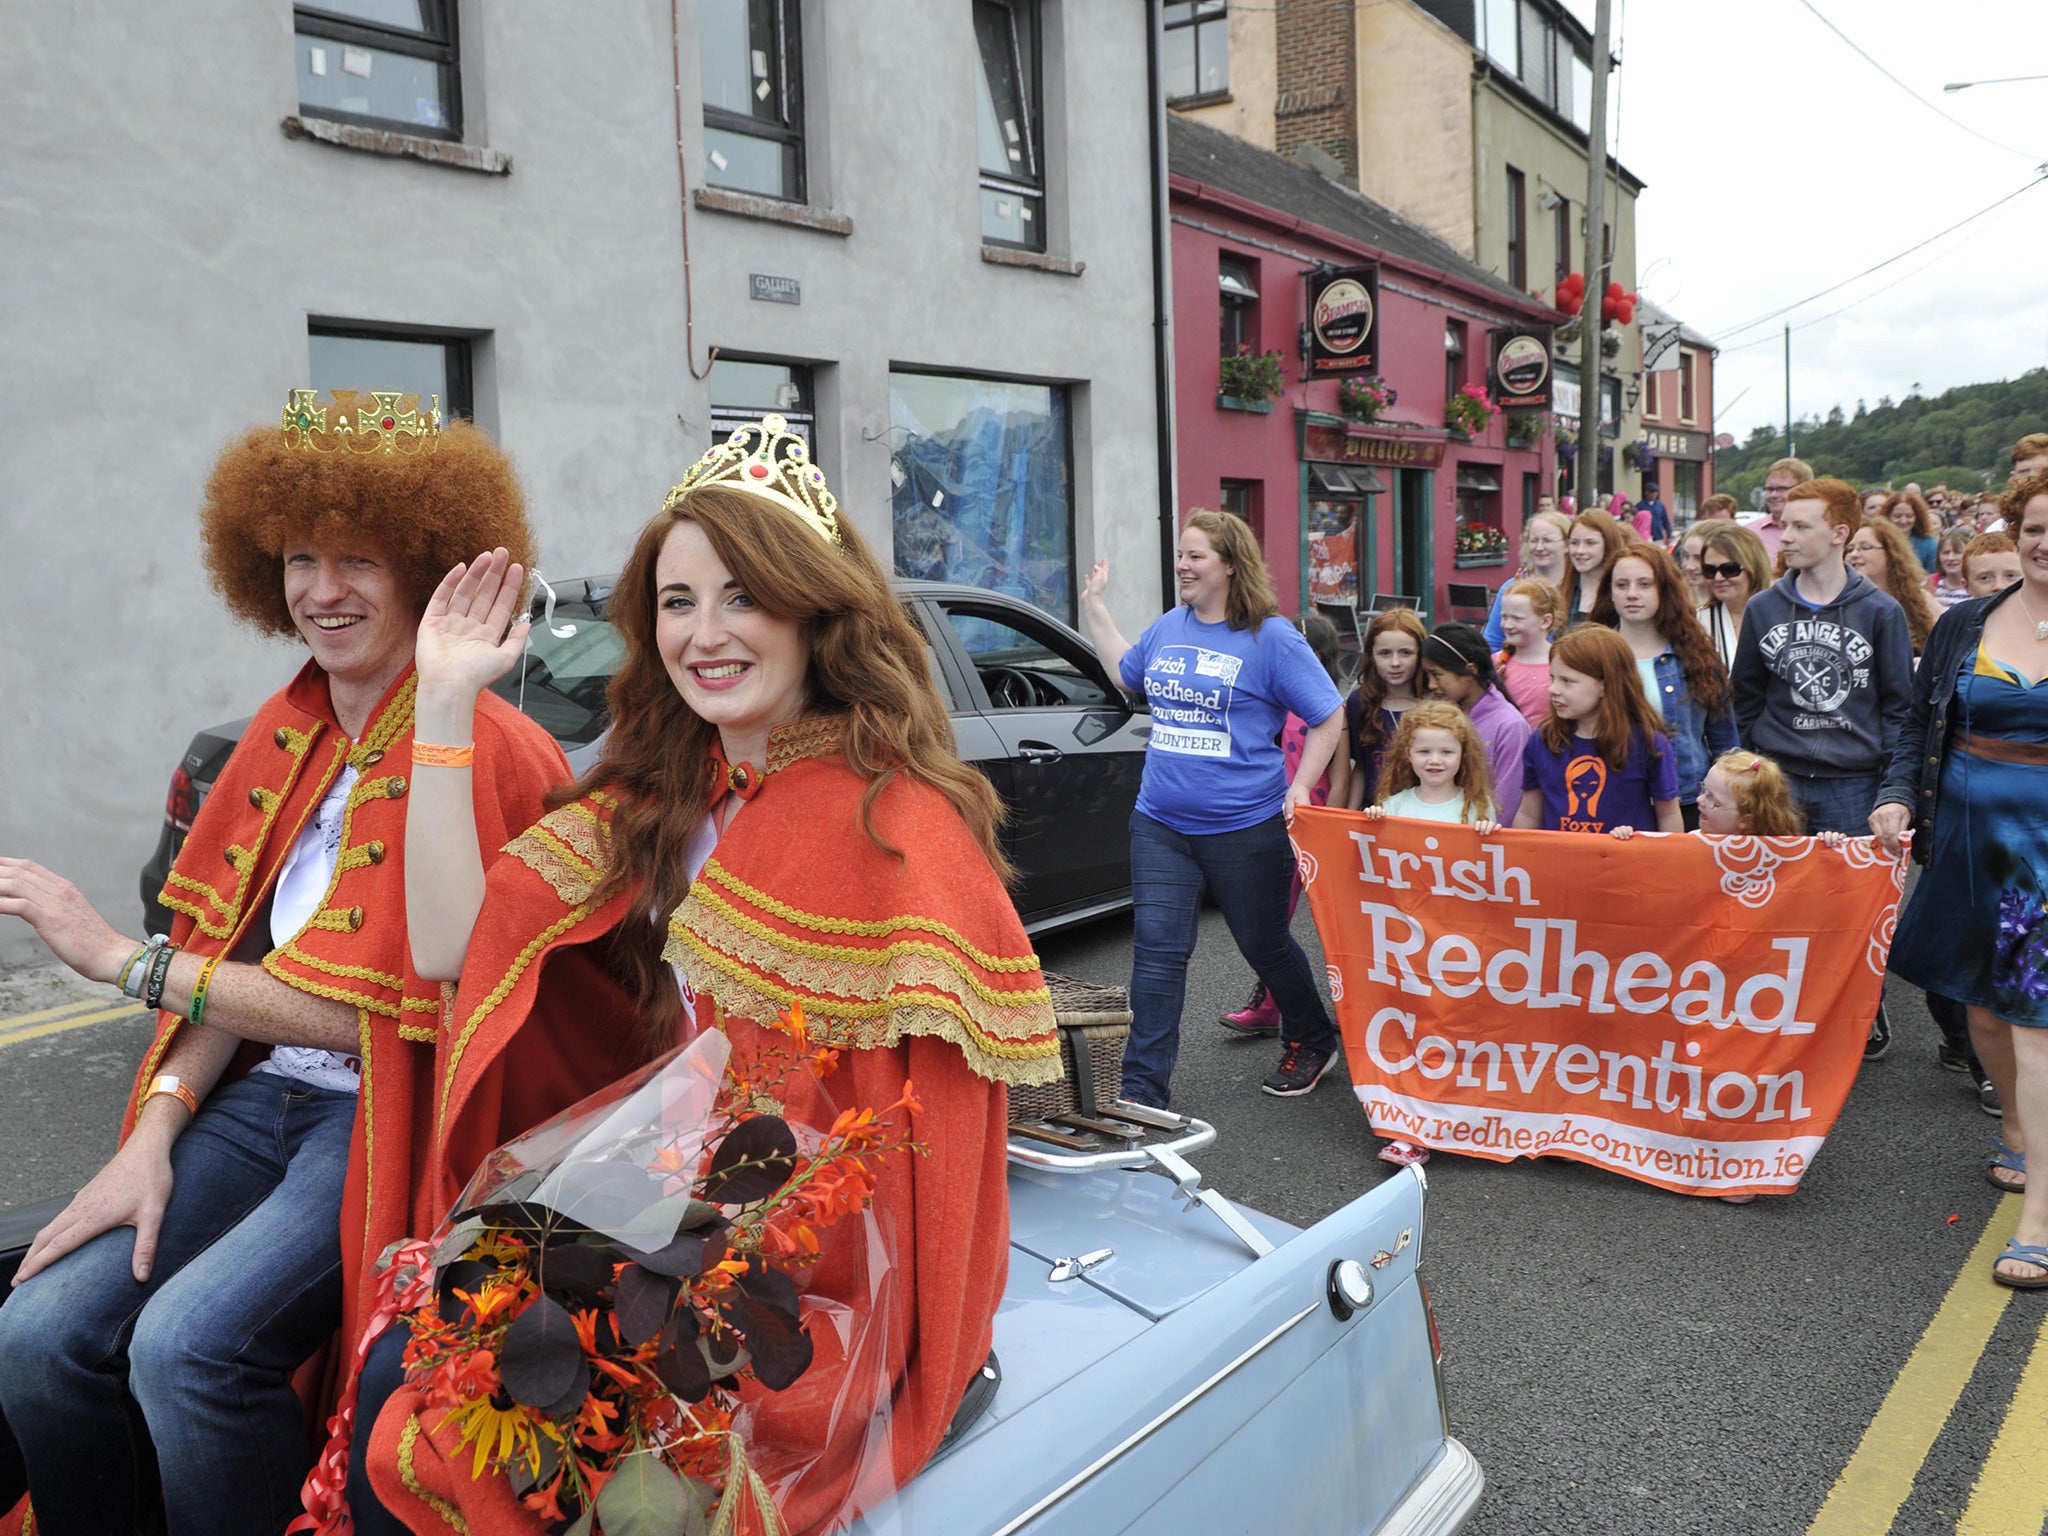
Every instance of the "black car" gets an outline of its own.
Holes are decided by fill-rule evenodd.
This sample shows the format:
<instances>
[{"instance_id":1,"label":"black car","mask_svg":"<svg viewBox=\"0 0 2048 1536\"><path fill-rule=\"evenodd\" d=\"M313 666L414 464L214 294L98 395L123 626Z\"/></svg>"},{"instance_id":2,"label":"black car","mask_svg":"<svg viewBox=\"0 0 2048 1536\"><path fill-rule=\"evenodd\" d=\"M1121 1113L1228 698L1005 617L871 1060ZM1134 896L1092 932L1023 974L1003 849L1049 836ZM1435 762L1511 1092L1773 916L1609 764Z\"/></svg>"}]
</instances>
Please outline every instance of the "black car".
<instances>
[{"instance_id":1,"label":"black car","mask_svg":"<svg viewBox=\"0 0 2048 1536\"><path fill-rule=\"evenodd\" d=\"M1119 910L1131 902L1128 821L1137 794L1150 718L1106 674L1089 643L1057 618L1019 599L985 589L901 579L894 586L926 642L934 682L948 701L960 756L988 776L1012 812L1002 841L1018 873L1012 895L1028 930L1038 934ZM552 733L578 773L596 759L608 724L605 689L623 654L623 643L604 616L614 579L603 577L557 582L551 619L537 600L530 647L522 665L493 688ZM172 915L156 901L198 808L248 723L245 719L199 731L172 777L160 842L140 874L145 923L151 933L168 932Z\"/></svg>"}]
</instances>

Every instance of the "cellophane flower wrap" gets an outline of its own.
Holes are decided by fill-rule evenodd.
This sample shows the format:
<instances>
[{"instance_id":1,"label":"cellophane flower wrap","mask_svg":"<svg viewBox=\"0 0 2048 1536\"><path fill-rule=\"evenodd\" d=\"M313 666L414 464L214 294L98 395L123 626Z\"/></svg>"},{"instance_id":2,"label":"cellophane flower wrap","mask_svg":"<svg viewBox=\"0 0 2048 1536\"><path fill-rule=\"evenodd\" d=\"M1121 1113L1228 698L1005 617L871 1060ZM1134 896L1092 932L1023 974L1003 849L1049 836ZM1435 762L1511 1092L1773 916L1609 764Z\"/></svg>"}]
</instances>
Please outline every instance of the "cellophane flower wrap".
<instances>
[{"instance_id":1,"label":"cellophane flower wrap","mask_svg":"<svg viewBox=\"0 0 2048 1536\"><path fill-rule=\"evenodd\" d=\"M579 1536L634 1536L641 1532L781 1532L777 1493L803 1474L803 1462L771 1447L761 1469L748 1452L750 1409L818 1369L832 1395L832 1433L867 1441L886 1476L890 1236L867 1203L881 1158L919 1151L906 1130L911 1094L884 1109L846 1108L825 1131L781 1119L776 1089L793 1072L826 1077L837 1053L810 1045L798 1010L777 1021L785 1048L741 1064L716 1029L498 1149L481 1166L430 1243L397 1256L390 1279L405 1303L407 1374L428 1400L423 1424L457 1431L475 1477L502 1475L547 1529ZM865 1256L867 1306L804 1296L825 1228Z\"/></svg>"}]
</instances>

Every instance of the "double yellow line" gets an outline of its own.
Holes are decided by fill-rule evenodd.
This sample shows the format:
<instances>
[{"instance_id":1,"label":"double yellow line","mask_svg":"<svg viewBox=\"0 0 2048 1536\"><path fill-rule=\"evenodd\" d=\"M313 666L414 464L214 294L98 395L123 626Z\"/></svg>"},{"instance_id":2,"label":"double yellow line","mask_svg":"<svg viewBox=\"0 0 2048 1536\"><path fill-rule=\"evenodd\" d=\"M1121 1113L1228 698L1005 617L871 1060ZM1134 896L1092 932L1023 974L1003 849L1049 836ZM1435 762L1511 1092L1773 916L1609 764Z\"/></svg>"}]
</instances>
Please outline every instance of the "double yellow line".
<instances>
[{"instance_id":1,"label":"double yellow line","mask_svg":"<svg viewBox=\"0 0 2048 1536\"><path fill-rule=\"evenodd\" d=\"M127 1000L114 1007L105 1006L102 998L90 997L44 1009L0 1019L0 1049L16 1044L117 1019L142 1016L143 1011L138 1004Z\"/></svg>"},{"instance_id":2,"label":"double yellow line","mask_svg":"<svg viewBox=\"0 0 2048 1536\"><path fill-rule=\"evenodd\" d=\"M1888 1532L2015 1293L1991 1280L1990 1267L2016 1229L2022 1203L2016 1194L2001 1199L1952 1287L1905 1364L1808 1531L1808 1536L1876 1536ZM2037 1336L1999 1432L1956 1528L1957 1536L2040 1536L2048 1516L2048 1325Z\"/></svg>"}]
</instances>

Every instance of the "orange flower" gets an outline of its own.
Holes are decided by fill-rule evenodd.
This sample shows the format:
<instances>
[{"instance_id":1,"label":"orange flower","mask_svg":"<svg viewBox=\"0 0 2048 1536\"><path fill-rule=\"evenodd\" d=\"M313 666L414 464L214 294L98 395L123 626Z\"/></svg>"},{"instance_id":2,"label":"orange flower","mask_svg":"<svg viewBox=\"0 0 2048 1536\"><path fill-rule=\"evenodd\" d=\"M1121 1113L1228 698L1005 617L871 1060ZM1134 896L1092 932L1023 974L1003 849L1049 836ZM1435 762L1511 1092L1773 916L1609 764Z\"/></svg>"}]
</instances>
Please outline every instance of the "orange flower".
<instances>
[{"instance_id":1,"label":"orange flower","mask_svg":"<svg viewBox=\"0 0 2048 1536\"><path fill-rule=\"evenodd\" d=\"M558 1524L568 1518L557 1500L564 1480L564 1474L559 1472L545 1488L537 1488L523 1497L522 1503L540 1518Z\"/></svg>"}]
</instances>

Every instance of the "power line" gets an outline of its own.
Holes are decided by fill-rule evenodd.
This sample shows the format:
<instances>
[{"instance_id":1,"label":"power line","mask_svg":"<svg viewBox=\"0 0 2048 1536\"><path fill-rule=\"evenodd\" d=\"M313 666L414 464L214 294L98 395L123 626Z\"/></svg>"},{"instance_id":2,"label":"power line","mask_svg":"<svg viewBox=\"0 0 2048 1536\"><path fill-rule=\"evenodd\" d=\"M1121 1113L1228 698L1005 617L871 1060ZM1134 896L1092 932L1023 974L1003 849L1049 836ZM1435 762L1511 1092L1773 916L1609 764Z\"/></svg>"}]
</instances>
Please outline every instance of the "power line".
<instances>
[{"instance_id":1,"label":"power line","mask_svg":"<svg viewBox=\"0 0 2048 1536\"><path fill-rule=\"evenodd\" d=\"M2031 159L2039 158L2031 152L2016 148L1989 137L1944 110L1936 103L1920 94L1871 55L1824 15L1811 0L1799 0L1800 4L1847 46L1874 69L1930 112L1983 142L2008 153Z\"/></svg>"},{"instance_id":2,"label":"power line","mask_svg":"<svg viewBox=\"0 0 2048 1536\"><path fill-rule=\"evenodd\" d=\"M1852 276L1839 281L1801 299L1745 322L1720 330L1722 338L1732 337L1775 319L1877 272L1923 249L1957 230L1970 224L2037 187L2048 177L2048 164L2037 169L2035 177L2017 189L1940 231Z\"/></svg>"}]
</instances>

